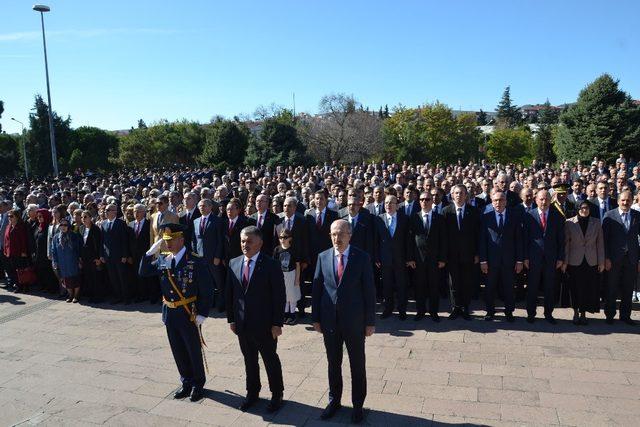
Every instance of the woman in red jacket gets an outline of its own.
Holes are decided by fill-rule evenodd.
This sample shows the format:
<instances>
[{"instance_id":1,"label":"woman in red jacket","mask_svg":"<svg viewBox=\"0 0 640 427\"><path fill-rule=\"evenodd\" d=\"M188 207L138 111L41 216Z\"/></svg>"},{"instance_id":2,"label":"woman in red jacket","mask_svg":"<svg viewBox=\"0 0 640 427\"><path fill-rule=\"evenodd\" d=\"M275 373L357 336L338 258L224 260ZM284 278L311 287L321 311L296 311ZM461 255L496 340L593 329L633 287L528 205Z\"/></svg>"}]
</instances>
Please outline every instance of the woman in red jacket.
<instances>
[{"instance_id":1,"label":"woman in red jacket","mask_svg":"<svg viewBox=\"0 0 640 427\"><path fill-rule=\"evenodd\" d=\"M16 269L25 268L29 263L29 240L27 228L18 210L11 210L8 214L9 222L4 235L4 255L9 259L9 269L8 273L10 281L14 287L16 292L27 291L26 286L18 284Z\"/></svg>"}]
</instances>

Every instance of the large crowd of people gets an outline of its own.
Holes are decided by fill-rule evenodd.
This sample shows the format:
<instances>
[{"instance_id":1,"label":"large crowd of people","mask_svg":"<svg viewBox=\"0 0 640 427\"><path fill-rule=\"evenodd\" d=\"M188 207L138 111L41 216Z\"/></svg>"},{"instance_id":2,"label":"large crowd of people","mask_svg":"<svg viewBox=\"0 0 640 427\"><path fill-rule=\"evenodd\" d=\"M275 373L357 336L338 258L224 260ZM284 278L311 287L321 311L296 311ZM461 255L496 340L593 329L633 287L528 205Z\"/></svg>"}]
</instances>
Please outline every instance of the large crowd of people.
<instances>
[{"instance_id":1,"label":"large crowd of people","mask_svg":"<svg viewBox=\"0 0 640 427\"><path fill-rule=\"evenodd\" d=\"M241 255L241 230L250 225L257 226L263 237L262 253L274 258L282 268L286 286L285 323L290 324L305 316L319 253L331 248L330 226L335 220L344 219L351 225L351 244L368 254L372 266L382 320L395 314L405 321L410 300L415 301L415 321L428 317L439 322L444 297L449 299L449 318L471 319L470 301L480 298L485 302L485 321L495 320L498 298L504 304L504 320L514 322L513 311L520 301L526 309L528 322L534 323L539 304L547 321L554 324L553 310L557 307L573 307L575 325L587 324L587 314L604 310L608 324L616 317L632 326L632 301L638 297L640 207L640 167L621 157L609 165L599 158L585 164L493 165L485 162L445 165L428 163L332 165L242 169L222 172L209 169L177 166L171 170L131 170L105 175L76 173L55 178L24 181L6 179L0 182L0 264L7 288L17 292L46 291L71 303L113 304L160 303L161 295L158 278L140 276L138 268L145 254L161 236L162 224L183 224L186 247L206 263L213 307L222 313L228 304L225 286L230 260Z\"/></svg>"}]
</instances>

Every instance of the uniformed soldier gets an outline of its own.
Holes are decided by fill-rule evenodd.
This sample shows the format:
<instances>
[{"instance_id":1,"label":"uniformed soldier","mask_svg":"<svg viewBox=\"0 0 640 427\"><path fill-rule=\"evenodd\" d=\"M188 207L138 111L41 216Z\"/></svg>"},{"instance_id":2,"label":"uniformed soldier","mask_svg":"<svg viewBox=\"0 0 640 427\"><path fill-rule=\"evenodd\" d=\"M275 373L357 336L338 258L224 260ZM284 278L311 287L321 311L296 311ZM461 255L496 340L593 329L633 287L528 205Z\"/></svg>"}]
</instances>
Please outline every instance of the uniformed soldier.
<instances>
[{"instance_id":1,"label":"uniformed soldier","mask_svg":"<svg viewBox=\"0 0 640 427\"><path fill-rule=\"evenodd\" d=\"M179 399L189 396L191 401L199 401L203 396L203 388L206 380L202 349L204 342L202 338L201 326L207 316L212 303L213 287L209 280L205 263L195 254L188 252L184 244L184 233L186 229L185 225L169 223L161 226L161 238L147 251L140 264L140 276L160 276L161 291L163 298L162 320L165 325L174 359L181 377L182 387L174 394L174 398Z\"/></svg>"}]
</instances>

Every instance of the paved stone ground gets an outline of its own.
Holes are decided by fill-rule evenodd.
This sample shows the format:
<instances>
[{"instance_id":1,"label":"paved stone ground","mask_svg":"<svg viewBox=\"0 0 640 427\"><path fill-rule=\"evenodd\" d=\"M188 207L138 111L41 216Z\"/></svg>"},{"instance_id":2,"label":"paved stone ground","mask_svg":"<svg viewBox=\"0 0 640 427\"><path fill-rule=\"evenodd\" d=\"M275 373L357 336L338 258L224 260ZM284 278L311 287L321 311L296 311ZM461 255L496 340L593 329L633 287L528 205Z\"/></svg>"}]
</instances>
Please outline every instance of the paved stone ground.
<instances>
[{"instance_id":1,"label":"paved stone ground","mask_svg":"<svg viewBox=\"0 0 640 427\"><path fill-rule=\"evenodd\" d=\"M159 314L160 306L141 305L125 307L74 305L35 295L18 295L0 292L0 425L172 425L333 425L318 420L327 399L326 361L320 335L312 332L306 323L286 328L278 346L284 369L286 406L273 416L264 412L269 394L265 377L261 397L265 398L251 415L236 410L244 393L244 367L237 342L221 316L208 319L204 329L209 348L206 353L210 369L206 398L197 404L170 398L179 383ZM524 311L517 310L517 323L454 320L435 324L427 318L420 323L390 319L378 323L378 332L367 341L368 389L366 423L371 425L402 426L440 424L535 425L640 425L640 329L618 323L608 327L600 316L586 327L572 326L568 309L556 311L562 321L555 328L540 320L531 326L523 320ZM342 409L333 423L348 423L349 409ZM344 404L350 404L350 387L346 384ZM345 359L345 376L349 376Z\"/></svg>"}]
</instances>

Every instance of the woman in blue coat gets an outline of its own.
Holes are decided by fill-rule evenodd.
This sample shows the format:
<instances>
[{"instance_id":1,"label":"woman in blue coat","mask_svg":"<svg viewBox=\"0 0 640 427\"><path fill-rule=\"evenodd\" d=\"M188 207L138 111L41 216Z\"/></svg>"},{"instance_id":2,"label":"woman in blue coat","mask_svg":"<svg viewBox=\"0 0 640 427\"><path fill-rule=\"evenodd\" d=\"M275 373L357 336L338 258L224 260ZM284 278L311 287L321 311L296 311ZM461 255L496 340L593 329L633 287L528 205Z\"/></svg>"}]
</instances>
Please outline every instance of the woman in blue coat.
<instances>
[{"instance_id":1,"label":"woman in blue coat","mask_svg":"<svg viewBox=\"0 0 640 427\"><path fill-rule=\"evenodd\" d=\"M67 302L77 303L80 290L80 268L81 264L80 251L81 246L80 241L80 236L72 231L69 222L67 218L62 218L59 223L59 232L54 237L52 243L52 264L68 294Z\"/></svg>"}]
</instances>

